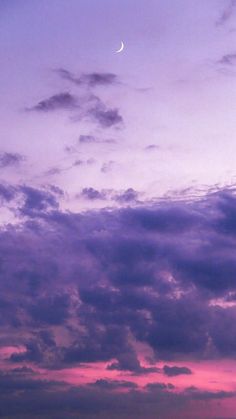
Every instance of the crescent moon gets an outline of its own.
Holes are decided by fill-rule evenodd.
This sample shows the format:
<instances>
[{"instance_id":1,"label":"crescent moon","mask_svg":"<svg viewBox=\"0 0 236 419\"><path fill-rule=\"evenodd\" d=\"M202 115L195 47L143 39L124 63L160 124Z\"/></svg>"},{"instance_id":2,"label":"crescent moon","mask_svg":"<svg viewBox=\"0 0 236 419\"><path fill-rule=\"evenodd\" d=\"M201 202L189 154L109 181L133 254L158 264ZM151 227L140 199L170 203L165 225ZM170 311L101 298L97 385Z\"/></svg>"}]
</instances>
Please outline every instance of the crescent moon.
<instances>
[{"instance_id":1,"label":"crescent moon","mask_svg":"<svg viewBox=\"0 0 236 419\"><path fill-rule=\"evenodd\" d=\"M123 51L124 49L124 44L122 40L121 43L121 47L115 52L118 53L119 53Z\"/></svg>"}]
</instances>

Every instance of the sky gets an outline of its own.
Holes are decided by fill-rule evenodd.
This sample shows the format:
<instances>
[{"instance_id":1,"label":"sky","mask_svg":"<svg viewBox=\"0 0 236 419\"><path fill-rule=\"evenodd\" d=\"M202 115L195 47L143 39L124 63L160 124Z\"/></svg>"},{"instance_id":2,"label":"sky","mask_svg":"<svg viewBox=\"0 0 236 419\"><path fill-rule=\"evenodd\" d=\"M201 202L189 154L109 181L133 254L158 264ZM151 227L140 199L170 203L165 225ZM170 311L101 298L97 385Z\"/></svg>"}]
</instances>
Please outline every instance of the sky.
<instances>
[{"instance_id":1,"label":"sky","mask_svg":"<svg viewBox=\"0 0 236 419\"><path fill-rule=\"evenodd\" d=\"M236 260L235 256L236 236L236 126L235 122L236 98L236 0L4 0L0 0L0 56L1 68L0 103L0 417L12 419L100 419L236 419ZM117 54L122 41L125 49Z\"/></svg>"}]
</instances>

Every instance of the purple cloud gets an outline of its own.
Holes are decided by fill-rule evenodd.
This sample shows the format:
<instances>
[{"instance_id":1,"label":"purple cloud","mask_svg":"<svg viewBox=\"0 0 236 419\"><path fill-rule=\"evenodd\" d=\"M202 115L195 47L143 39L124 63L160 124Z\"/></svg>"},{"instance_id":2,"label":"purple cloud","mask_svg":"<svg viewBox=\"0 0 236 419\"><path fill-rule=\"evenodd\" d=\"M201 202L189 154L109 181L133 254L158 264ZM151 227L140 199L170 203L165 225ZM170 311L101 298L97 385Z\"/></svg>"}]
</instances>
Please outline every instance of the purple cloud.
<instances>
[{"instance_id":1,"label":"purple cloud","mask_svg":"<svg viewBox=\"0 0 236 419\"><path fill-rule=\"evenodd\" d=\"M59 93L52 96L47 99L41 101L36 105L30 108L29 110L37 111L42 112L46 112L58 110L70 110L78 107L78 105L77 98L73 95L68 92L61 92L63 93Z\"/></svg>"},{"instance_id":2,"label":"purple cloud","mask_svg":"<svg viewBox=\"0 0 236 419\"><path fill-rule=\"evenodd\" d=\"M77 85L86 85L92 87L101 86L112 85L118 83L118 79L116 75L112 73L103 73L95 72L86 74L82 74L82 75L78 77L74 76L71 72L65 69L58 69L57 72L62 78L71 82Z\"/></svg>"},{"instance_id":3,"label":"purple cloud","mask_svg":"<svg viewBox=\"0 0 236 419\"><path fill-rule=\"evenodd\" d=\"M122 203L128 203L137 201L138 197L138 192L133 189L134 188L130 188L120 194L116 195L115 199L119 202Z\"/></svg>"},{"instance_id":4,"label":"purple cloud","mask_svg":"<svg viewBox=\"0 0 236 419\"><path fill-rule=\"evenodd\" d=\"M96 143L97 141L95 137L91 135L80 135L79 139L79 143L86 144Z\"/></svg>"},{"instance_id":5,"label":"purple cloud","mask_svg":"<svg viewBox=\"0 0 236 419\"><path fill-rule=\"evenodd\" d=\"M216 26L221 26L225 24L229 21L233 14L235 10L236 6L236 0L231 0L227 2L227 6L226 6L218 20L217 19Z\"/></svg>"},{"instance_id":6,"label":"purple cloud","mask_svg":"<svg viewBox=\"0 0 236 419\"><path fill-rule=\"evenodd\" d=\"M100 192L97 190L91 187L87 188L83 188L81 195L85 198L91 200L98 200L96 199L102 200L106 199L106 196L104 192Z\"/></svg>"},{"instance_id":7,"label":"purple cloud","mask_svg":"<svg viewBox=\"0 0 236 419\"><path fill-rule=\"evenodd\" d=\"M185 367L181 367L175 366L171 367L167 365L166 364L163 368L164 374L170 377L172 377L182 375L191 375L192 373L192 372L189 368Z\"/></svg>"},{"instance_id":8,"label":"purple cloud","mask_svg":"<svg viewBox=\"0 0 236 419\"><path fill-rule=\"evenodd\" d=\"M41 101L34 106L27 110L41 112L48 112L62 110L69 110L67 111L77 110L78 112L75 120L81 120L87 118L97 123L103 128L110 128L114 126L121 126L123 123L123 119L119 112L118 108L111 108L106 105L99 97L92 94L87 96L78 98L70 93L64 92L52 96L47 99ZM96 139L91 136L82 136L82 138L92 139Z\"/></svg>"},{"instance_id":9,"label":"purple cloud","mask_svg":"<svg viewBox=\"0 0 236 419\"><path fill-rule=\"evenodd\" d=\"M8 167L17 166L25 160L25 157L20 154L17 153L3 152L1 153L0 154L0 169L6 168Z\"/></svg>"},{"instance_id":10,"label":"purple cloud","mask_svg":"<svg viewBox=\"0 0 236 419\"><path fill-rule=\"evenodd\" d=\"M0 196L1 200L9 202L15 197L16 189L13 187L9 185L6 185L0 184Z\"/></svg>"},{"instance_id":11,"label":"purple cloud","mask_svg":"<svg viewBox=\"0 0 236 419\"><path fill-rule=\"evenodd\" d=\"M109 128L113 126L121 125L123 123L123 119L119 112L118 108L110 109L106 107L101 103L99 103L94 107L93 107L88 111L88 115L93 119L99 123L103 128Z\"/></svg>"},{"instance_id":12,"label":"purple cloud","mask_svg":"<svg viewBox=\"0 0 236 419\"><path fill-rule=\"evenodd\" d=\"M78 410L81 419L95 418L100 416L106 419L112 418L117 419L122 417L126 419L133 417L140 419L144 416L152 418L156 416L156 412L164 417L174 417L177 411L184 414L182 417L187 417L193 408L192 401L197 400L206 402L214 400L219 401L235 398L235 393L227 391L202 391L196 388L188 389L177 393L173 391L175 387L172 383L150 383L143 389L139 387L130 381L114 380L114 381L103 379L83 385L71 385L53 380L36 379L29 375L23 373L19 375L14 369L5 373L0 373L0 388L2 397L1 404L1 412L2 416L21 417L27 417L29 413L32 418L36 418L38 416L47 418L56 416L59 419L78 416ZM16 396L20 392L21 397Z\"/></svg>"},{"instance_id":13,"label":"purple cloud","mask_svg":"<svg viewBox=\"0 0 236 419\"><path fill-rule=\"evenodd\" d=\"M233 54L227 54L222 57L218 62L218 64L228 65L231 66L236 64L236 53L231 53Z\"/></svg>"}]
</instances>

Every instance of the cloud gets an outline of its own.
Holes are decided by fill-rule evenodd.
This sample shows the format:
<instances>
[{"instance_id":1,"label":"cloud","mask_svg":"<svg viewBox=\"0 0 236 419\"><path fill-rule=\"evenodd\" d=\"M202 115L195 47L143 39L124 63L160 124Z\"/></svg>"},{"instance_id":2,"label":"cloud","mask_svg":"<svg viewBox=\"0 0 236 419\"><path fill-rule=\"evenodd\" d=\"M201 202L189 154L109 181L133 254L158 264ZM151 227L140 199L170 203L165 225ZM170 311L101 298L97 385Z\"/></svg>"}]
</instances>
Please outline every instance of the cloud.
<instances>
[{"instance_id":1,"label":"cloud","mask_svg":"<svg viewBox=\"0 0 236 419\"><path fill-rule=\"evenodd\" d=\"M138 387L135 383L130 381L114 380L112 380L100 379L93 383L90 383L90 387L91 386L98 388L102 390L107 390L126 389L135 389Z\"/></svg>"},{"instance_id":2,"label":"cloud","mask_svg":"<svg viewBox=\"0 0 236 419\"><path fill-rule=\"evenodd\" d=\"M191 375L192 373L192 372L189 368L185 367L181 367L175 366L171 367L166 365L163 368L164 374L170 377L172 377L182 375Z\"/></svg>"},{"instance_id":3,"label":"cloud","mask_svg":"<svg viewBox=\"0 0 236 419\"><path fill-rule=\"evenodd\" d=\"M161 149L160 148L160 147L154 144L151 144L146 147L145 148L146 151L153 151Z\"/></svg>"},{"instance_id":4,"label":"cloud","mask_svg":"<svg viewBox=\"0 0 236 419\"><path fill-rule=\"evenodd\" d=\"M41 101L36 105L28 109L29 110L43 112L47 112L59 110L70 110L78 107L78 102L76 97L68 92L63 92L54 95L48 98Z\"/></svg>"},{"instance_id":5,"label":"cloud","mask_svg":"<svg viewBox=\"0 0 236 419\"><path fill-rule=\"evenodd\" d=\"M84 74L78 77L74 76L71 72L65 69L58 69L57 72L58 73L60 77L73 83L74 84L81 86L86 85L91 87L102 86L107 86L116 84L118 81L118 79L116 75L112 73L108 73L96 72Z\"/></svg>"},{"instance_id":6,"label":"cloud","mask_svg":"<svg viewBox=\"0 0 236 419\"><path fill-rule=\"evenodd\" d=\"M23 195L23 200L24 200L23 204L19 207L21 215L26 215L31 216L36 215L40 212L44 212L45 210L54 208L58 208L58 204L56 196L58 195L56 190L56 194L45 190L39 189L34 188L29 186L24 185L18 187L17 191Z\"/></svg>"},{"instance_id":7,"label":"cloud","mask_svg":"<svg viewBox=\"0 0 236 419\"><path fill-rule=\"evenodd\" d=\"M136 202L138 198L138 192L133 189L134 188L130 188L128 189L122 193L115 196L116 201L117 201L121 203L125 203Z\"/></svg>"},{"instance_id":8,"label":"cloud","mask_svg":"<svg viewBox=\"0 0 236 419\"><path fill-rule=\"evenodd\" d=\"M221 15L217 21L216 24L216 26L222 26L226 24L230 19L234 13L236 6L236 0L229 0L231 1L227 1L227 4Z\"/></svg>"},{"instance_id":9,"label":"cloud","mask_svg":"<svg viewBox=\"0 0 236 419\"><path fill-rule=\"evenodd\" d=\"M202 391L196 388L177 392L173 391L175 387L170 383L150 383L143 389L129 381L100 379L86 385L70 385L53 380L34 379L25 375L19 376L12 371L0 374L1 403L0 412L2 417L41 418L48 419L54 417L61 419L78 417L78 411L80 419L94 419L101 417L105 419L132 418L142 419L144 416L148 418L155 418L158 411L158 416L170 418L178 416L185 419L189 418L194 408L203 418L202 411L196 403L205 401L204 409L208 409L208 402L212 414L220 412L218 403L235 397L235 393L227 391ZM215 401L215 405L211 403Z\"/></svg>"},{"instance_id":10,"label":"cloud","mask_svg":"<svg viewBox=\"0 0 236 419\"><path fill-rule=\"evenodd\" d=\"M116 144L116 141L112 139L100 139L95 137L91 135L80 135L79 138L79 143L84 144L91 144L95 143L102 144Z\"/></svg>"},{"instance_id":11,"label":"cloud","mask_svg":"<svg viewBox=\"0 0 236 419\"><path fill-rule=\"evenodd\" d=\"M133 375L137 375L137 376L150 374L153 373L160 373L162 369L155 367L145 367L141 366L139 361L134 353L129 352L128 354L123 354L119 357L119 361L111 364L107 366L107 370L114 371L128 371L133 373Z\"/></svg>"},{"instance_id":12,"label":"cloud","mask_svg":"<svg viewBox=\"0 0 236 419\"><path fill-rule=\"evenodd\" d=\"M3 152L1 153L0 154L0 169L1 169L5 168L14 166L13 167L17 166L25 160L25 157L20 154L17 153Z\"/></svg>"},{"instance_id":13,"label":"cloud","mask_svg":"<svg viewBox=\"0 0 236 419\"><path fill-rule=\"evenodd\" d=\"M0 184L0 198L1 200L9 202L14 199L16 191L17 190L13 187L9 185L6 185Z\"/></svg>"},{"instance_id":14,"label":"cloud","mask_svg":"<svg viewBox=\"0 0 236 419\"><path fill-rule=\"evenodd\" d=\"M232 53L234 54L227 54L222 57L218 62L218 64L221 64L231 66L236 64L236 53Z\"/></svg>"},{"instance_id":15,"label":"cloud","mask_svg":"<svg viewBox=\"0 0 236 419\"><path fill-rule=\"evenodd\" d=\"M111 160L107 162L102 165L101 170L102 173L106 173L112 171L114 168L116 164L113 160Z\"/></svg>"},{"instance_id":16,"label":"cloud","mask_svg":"<svg viewBox=\"0 0 236 419\"><path fill-rule=\"evenodd\" d=\"M118 108L111 108L106 105L99 97L93 94L84 95L79 98L67 92L61 92L63 93L56 94L52 96L47 99L41 101L33 107L27 109L28 111L47 112L57 111L60 110L77 111L77 113L74 117L74 121L79 121L84 119L88 119L98 124L103 128L110 128L114 126L122 126L123 122L123 119L119 112ZM94 143L95 138L91 136L85 136L82 135L81 137L86 143L86 137L87 137L87 142L89 142L89 138Z\"/></svg>"},{"instance_id":17,"label":"cloud","mask_svg":"<svg viewBox=\"0 0 236 419\"><path fill-rule=\"evenodd\" d=\"M79 143L86 144L96 143L97 141L97 140L94 136L90 135L80 135L79 139Z\"/></svg>"},{"instance_id":18,"label":"cloud","mask_svg":"<svg viewBox=\"0 0 236 419\"><path fill-rule=\"evenodd\" d=\"M236 307L225 304L235 290L236 263L234 245L236 234L236 199L234 191L222 190L203 199L191 202L174 202L170 200L150 205L144 203L138 207L91 211L83 213L64 212L59 209L57 197L52 190L44 190L23 186L16 192L20 195L18 213L24 215L24 221L0 231L0 254L4 256L2 260L0 285L1 297L0 301L2 338L7 346L17 344L25 349L11 354L8 362L22 366L22 362L31 362L31 366L55 369L79 366L84 363L107 362L107 371L125 371L135 375L147 374L160 371L155 364L142 366L134 341L144 344L153 352L154 359L175 362L179 361L234 357L236 349L236 334L234 326L236 318ZM163 372L168 376L190 373L187 367L170 367L166 365ZM56 329L60 329L63 340L58 339ZM223 303L213 303L216 299Z\"/></svg>"},{"instance_id":19,"label":"cloud","mask_svg":"<svg viewBox=\"0 0 236 419\"><path fill-rule=\"evenodd\" d=\"M82 197L83 197L90 200L102 200L106 199L106 196L104 192L100 192L97 190L91 187L87 188L83 188L82 192L81 193Z\"/></svg>"},{"instance_id":20,"label":"cloud","mask_svg":"<svg viewBox=\"0 0 236 419\"><path fill-rule=\"evenodd\" d=\"M89 109L88 114L91 118L98 122L101 127L105 128L109 128L113 126L121 125L123 123L123 119L119 112L120 111L116 108L110 109L105 106L104 106L101 102L96 104L96 106Z\"/></svg>"},{"instance_id":21,"label":"cloud","mask_svg":"<svg viewBox=\"0 0 236 419\"><path fill-rule=\"evenodd\" d=\"M170 389L168 390L172 390L176 387L173 384L169 383L168 384L164 383L156 382L151 382L153 383L149 383L146 385L146 389L151 390L151 391L154 390L154 391L157 390L165 390Z\"/></svg>"}]
</instances>

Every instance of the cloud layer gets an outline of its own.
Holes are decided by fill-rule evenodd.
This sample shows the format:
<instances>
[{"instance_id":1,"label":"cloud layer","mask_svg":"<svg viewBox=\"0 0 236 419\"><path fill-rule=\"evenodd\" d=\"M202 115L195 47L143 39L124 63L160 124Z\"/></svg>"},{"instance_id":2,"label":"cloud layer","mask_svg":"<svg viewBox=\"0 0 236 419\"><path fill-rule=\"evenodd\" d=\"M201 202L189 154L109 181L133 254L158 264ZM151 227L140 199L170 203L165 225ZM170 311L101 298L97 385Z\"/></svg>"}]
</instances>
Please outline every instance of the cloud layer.
<instances>
[{"instance_id":1,"label":"cloud layer","mask_svg":"<svg viewBox=\"0 0 236 419\"><path fill-rule=\"evenodd\" d=\"M223 190L211 195L200 201L178 203L171 201L125 209L92 211L82 214L60 211L55 195L24 186L17 191L25 196L18 214L23 218L21 224L2 229L0 238L1 264L1 347L16 347L9 355L7 362L12 369L28 366L34 369L42 368L52 371L67 368L79 368L85 364L106 363L108 371L118 371L138 376L162 372L146 360L146 365L141 364L137 343L145 344L152 351L152 362L157 363L164 360L169 362L222 359L226 357L234 358L236 351L236 337L234 327L236 316L235 304L226 304L235 301L235 234L236 198L233 191ZM123 387L131 393L123 396L126 401L136 397L135 384L98 381L95 385L78 391L96 398L96 403L107 403L106 394ZM233 397L224 393L218 395L201 393L196 390L181 396L169 395L173 388L159 385L148 387L148 392L157 394L163 402L170 397L180 400L188 395L191 399ZM14 378L3 375L12 385L24 386L25 397L38 390L45 403L49 403L47 387L55 384L33 382L33 386ZM192 374L191 368L175 365L164 365L163 374L169 377ZM83 192L92 199L97 197L93 190L88 189ZM67 393L63 388L64 399L74 400L71 390ZM2 195L9 201L11 193L3 189ZM106 392L97 399L97 392L102 391ZM145 392L137 397L148 397ZM116 404L116 395L112 402Z\"/></svg>"}]
</instances>

